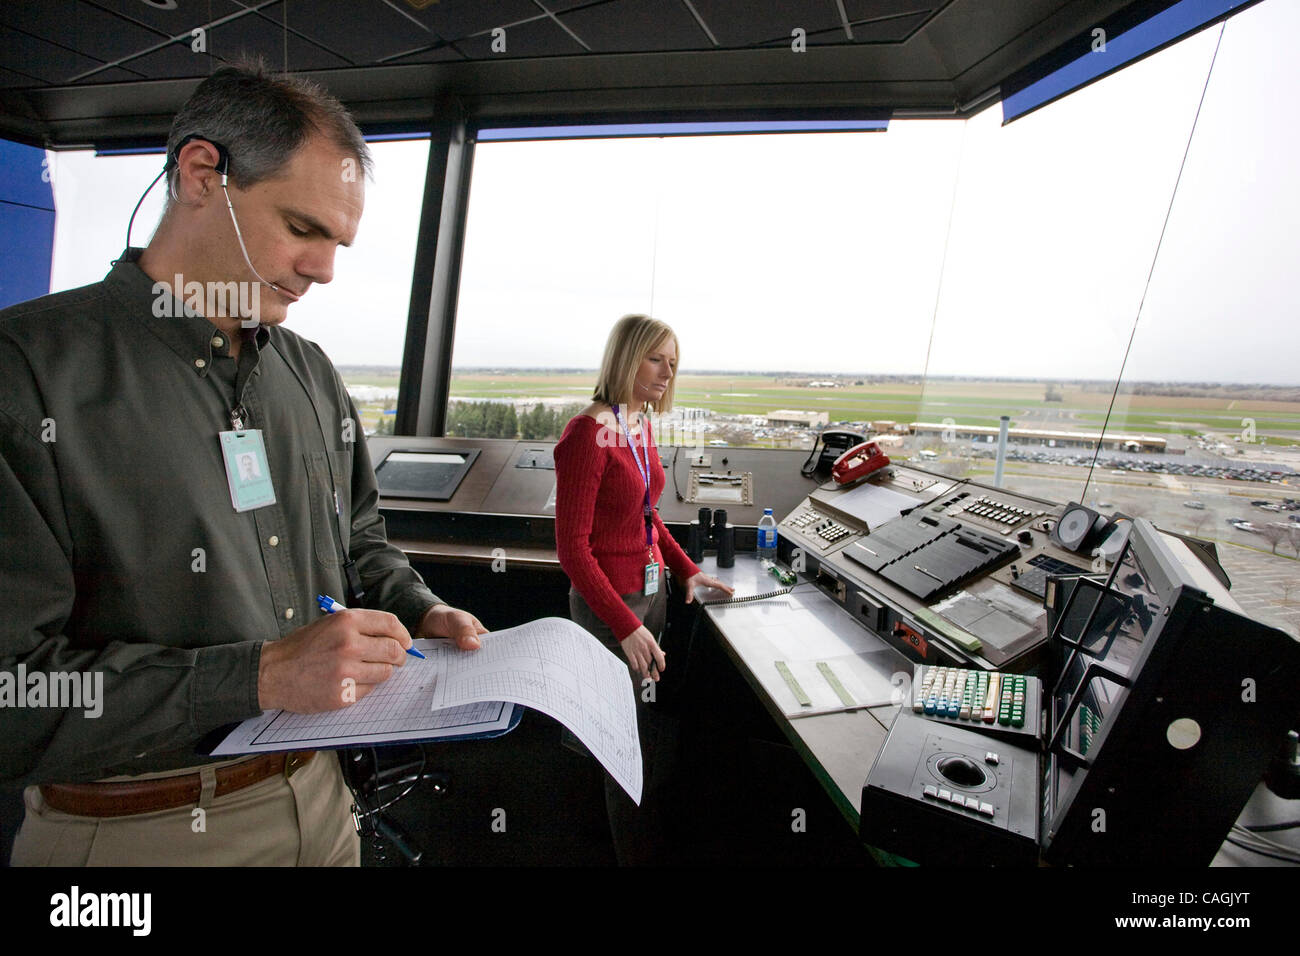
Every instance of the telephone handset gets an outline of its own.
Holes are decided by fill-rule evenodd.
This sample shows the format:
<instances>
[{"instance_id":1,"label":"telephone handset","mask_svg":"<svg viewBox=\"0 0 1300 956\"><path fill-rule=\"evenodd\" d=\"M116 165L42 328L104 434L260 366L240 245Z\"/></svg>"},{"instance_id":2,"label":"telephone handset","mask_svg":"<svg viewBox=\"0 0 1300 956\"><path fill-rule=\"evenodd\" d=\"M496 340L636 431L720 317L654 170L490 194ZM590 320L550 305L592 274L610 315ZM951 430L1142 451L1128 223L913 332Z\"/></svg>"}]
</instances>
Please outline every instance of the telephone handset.
<instances>
[{"instance_id":1,"label":"telephone handset","mask_svg":"<svg viewBox=\"0 0 1300 956\"><path fill-rule=\"evenodd\" d=\"M857 480L889 464L891 460L881 450L875 441L867 441L843 453L832 465L832 477L838 484L846 484Z\"/></svg>"},{"instance_id":2,"label":"telephone handset","mask_svg":"<svg viewBox=\"0 0 1300 956\"><path fill-rule=\"evenodd\" d=\"M806 478L811 478L816 475L823 479L831 474L834 463L847 451L867 441L866 436L847 430L825 430L820 435L808 457L801 468L801 474ZM820 443L821 453L814 466L812 463Z\"/></svg>"}]
</instances>

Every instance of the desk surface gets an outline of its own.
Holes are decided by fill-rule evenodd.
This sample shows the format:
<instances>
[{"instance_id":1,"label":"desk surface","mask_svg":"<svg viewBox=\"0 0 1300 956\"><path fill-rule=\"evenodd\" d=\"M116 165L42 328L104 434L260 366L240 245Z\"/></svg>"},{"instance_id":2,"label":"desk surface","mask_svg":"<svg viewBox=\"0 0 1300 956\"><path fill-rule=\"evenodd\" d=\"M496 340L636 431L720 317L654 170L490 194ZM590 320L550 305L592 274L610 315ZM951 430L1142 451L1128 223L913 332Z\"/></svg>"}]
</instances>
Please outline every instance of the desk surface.
<instances>
[{"instance_id":1,"label":"desk surface","mask_svg":"<svg viewBox=\"0 0 1300 956\"><path fill-rule=\"evenodd\" d=\"M705 609L721 643L755 693L855 829L859 826L862 786L899 708L895 704L790 719L745 661L752 658L757 638L751 616L730 613L746 605L715 604ZM911 666L903 656L872 635L811 584L802 583L788 597L764 599L793 603L816 615L822 625L842 636L848 646L878 649L894 658L910 679ZM783 586L762 568L753 554L737 554L733 568L718 568L712 555L699 562L701 569L734 587L738 597L770 592Z\"/></svg>"}]
</instances>

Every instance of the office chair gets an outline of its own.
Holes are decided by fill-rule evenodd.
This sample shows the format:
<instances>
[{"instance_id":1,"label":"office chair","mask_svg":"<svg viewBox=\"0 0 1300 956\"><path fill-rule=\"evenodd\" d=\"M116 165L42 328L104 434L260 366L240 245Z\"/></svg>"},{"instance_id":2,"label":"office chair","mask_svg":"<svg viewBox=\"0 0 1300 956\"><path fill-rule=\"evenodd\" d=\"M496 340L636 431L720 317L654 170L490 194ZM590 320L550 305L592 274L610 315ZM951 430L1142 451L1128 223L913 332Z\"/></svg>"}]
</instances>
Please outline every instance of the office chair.
<instances>
[{"instance_id":1,"label":"office chair","mask_svg":"<svg viewBox=\"0 0 1300 956\"><path fill-rule=\"evenodd\" d=\"M352 810L354 823L363 839L369 840L377 862L386 865L395 853L406 866L420 866L424 851L386 811L425 782L431 783L436 794L444 794L450 786L450 774L428 769L428 755L423 745L398 747L344 749L338 753L345 781L354 799ZM389 792L400 789L396 796L388 797Z\"/></svg>"}]
</instances>

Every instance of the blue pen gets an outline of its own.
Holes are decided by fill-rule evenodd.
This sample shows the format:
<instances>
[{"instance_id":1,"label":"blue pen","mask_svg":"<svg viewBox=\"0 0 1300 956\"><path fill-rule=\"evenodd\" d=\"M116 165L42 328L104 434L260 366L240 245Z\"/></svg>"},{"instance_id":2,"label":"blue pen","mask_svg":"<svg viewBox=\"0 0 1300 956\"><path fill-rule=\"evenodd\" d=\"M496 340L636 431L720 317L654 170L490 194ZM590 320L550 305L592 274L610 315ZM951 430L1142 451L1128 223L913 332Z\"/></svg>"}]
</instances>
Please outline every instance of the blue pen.
<instances>
[{"instance_id":1,"label":"blue pen","mask_svg":"<svg viewBox=\"0 0 1300 956\"><path fill-rule=\"evenodd\" d=\"M318 595L317 600L319 607L324 611L328 613L333 613L346 609L346 607L327 595ZM413 647L406 650L406 653L415 657L422 659L427 659L426 656L417 649Z\"/></svg>"}]
</instances>

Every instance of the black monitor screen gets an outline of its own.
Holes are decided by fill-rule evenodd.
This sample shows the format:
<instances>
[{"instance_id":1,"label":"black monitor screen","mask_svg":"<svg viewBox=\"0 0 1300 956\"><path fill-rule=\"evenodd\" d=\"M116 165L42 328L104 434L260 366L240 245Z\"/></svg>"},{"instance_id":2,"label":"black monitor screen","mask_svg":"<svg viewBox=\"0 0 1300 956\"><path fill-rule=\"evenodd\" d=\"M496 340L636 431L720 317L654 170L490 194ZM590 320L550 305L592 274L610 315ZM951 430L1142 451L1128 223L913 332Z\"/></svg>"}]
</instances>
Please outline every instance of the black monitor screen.
<instances>
[{"instance_id":1,"label":"black monitor screen","mask_svg":"<svg viewBox=\"0 0 1300 956\"><path fill-rule=\"evenodd\" d=\"M1078 648L1090 657L1105 664L1107 669L1122 675L1130 674L1137 657L1164 605L1159 586L1148 571L1138 553L1132 546L1125 546L1108 583L1092 601L1092 613L1080 635L1067 635L1077 641ZM1080 616L1072 611L1066 617L1067 623L1078 620Z\"/></svg>"},{"instance_id":2,"label":"black monitor screen","mask_svg":"<svg viewBox=\"0 0 1300 956\"><path fill-rule=\"evenodd\" d=\"M398 450L391 452L375 470L380 492L383 496L419 498L441 501L449 501L479 454L479 449L463 450Z\"/></svg>"},{"instance_id":3,"label":"black monitor screen","mask_svg":"<svg viewBox=\"0 0 1300 956\"><path fill-rule=\"evenodd\" d=\"M1056 636L1061 639L1066 649L1066 656L1076 648L1085 647L1096 657L1105 651L1108 642L1118 631L1126 603L1122 595L1111 591L1104 582L1081 577L1073 582L1073 588L1062 611Z\"/></svg>"}]
</instances>

